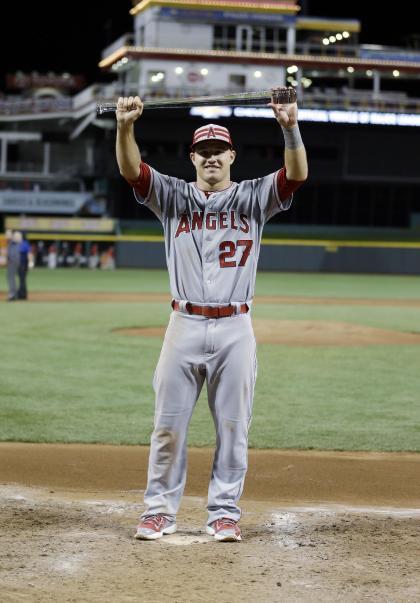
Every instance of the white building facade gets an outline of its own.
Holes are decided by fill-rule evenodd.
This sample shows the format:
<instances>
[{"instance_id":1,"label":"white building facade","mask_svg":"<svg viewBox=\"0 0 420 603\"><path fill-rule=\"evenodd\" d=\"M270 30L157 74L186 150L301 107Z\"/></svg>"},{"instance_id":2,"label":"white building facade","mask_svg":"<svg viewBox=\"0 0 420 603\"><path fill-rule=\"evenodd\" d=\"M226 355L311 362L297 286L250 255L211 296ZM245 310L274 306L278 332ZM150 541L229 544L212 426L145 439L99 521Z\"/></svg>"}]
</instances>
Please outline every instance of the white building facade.
<instances>
[{"instance_id":1,"label":"white building facade","mask_svg":"<svg viewBox=\"0 0 420 603\"><path fill-rule=\"evenodd\" d=\"M298 18L299 7L294 0L277 1L201 0L141 0L131 11L134 18L134 36L122 37L103 52L100 67L114 71L119 76L121 92L127 94L178 96L212 94L221 92L252 91L290 84L287 80L287 66L293 65L297 47L297 31L316 30L325 27L330 31L349 31L357 34L360 28L359 22L355 20L329 21L325 23ZM310 43L305 35L305 52L311 52ZM298 85L299 79L293 76L293 80Z\"/></svg>"}]
</instances>

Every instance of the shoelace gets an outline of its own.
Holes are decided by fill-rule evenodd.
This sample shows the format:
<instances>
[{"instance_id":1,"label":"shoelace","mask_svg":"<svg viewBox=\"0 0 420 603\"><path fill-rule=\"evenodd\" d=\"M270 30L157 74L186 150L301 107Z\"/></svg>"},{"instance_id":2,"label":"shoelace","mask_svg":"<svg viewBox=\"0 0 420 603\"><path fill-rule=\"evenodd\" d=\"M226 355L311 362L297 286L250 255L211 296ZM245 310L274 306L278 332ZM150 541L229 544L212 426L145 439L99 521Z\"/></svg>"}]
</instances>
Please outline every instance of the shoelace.
<instances>
[{"instance_id":1,"label":"shoelace","mask_svg":"<svg viewBox=\"0 0 420 603\"><path fill-rule=\"evenodd\" d=\"M216 521L216 525L217 529L219 529L224 526L229 527L236 528L237 526L237 522L230 518L224 518Z\"/></svg>"},{"instance_id":2,"label":"shoelace","mask_svg":"<svg viewBox=\"0 0 420 603\"><path fill-rule=\"evenodd\" d=\"M152 515L146 518L142 523L143 527L150 527L158 532L163 525L165 521L165 517L162 515L156 514L158 515Z\"/></svg>"}]
</instances>

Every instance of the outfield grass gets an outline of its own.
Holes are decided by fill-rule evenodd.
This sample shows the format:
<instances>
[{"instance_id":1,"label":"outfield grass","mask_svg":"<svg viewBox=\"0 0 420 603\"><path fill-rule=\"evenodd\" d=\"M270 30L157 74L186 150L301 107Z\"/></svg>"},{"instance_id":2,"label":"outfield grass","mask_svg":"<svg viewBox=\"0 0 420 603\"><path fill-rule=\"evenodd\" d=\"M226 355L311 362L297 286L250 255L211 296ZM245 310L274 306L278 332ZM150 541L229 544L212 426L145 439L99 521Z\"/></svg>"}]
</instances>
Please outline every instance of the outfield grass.
<instances>
[{"instance_id":1,"label":"outfield grass","mask_svg":"<svg viewBox=\"0 0 420 603\"><path fill-rule=\"evenodd\" d=\"M420 299L420 276L366 275L338 274L258 272L256 284L256 295L279 295L294 296L409 299ZM143 292L169 293L169 279L166 270L119 269L114 271L78 269L59 269L53 270L37 269L29 273L29 289L33 291L72 291L105 292L111 291L122 292ZM6 278L4 269L0 269L0 291L6 291Z\"/></svg>"},{"instance_id":2,"label":"outfield grass","mask_svg":"<svg viewBox=\"0 0 420 603\"><path fill-rule=\"evenodd\" d=\"M151 382L161 343L160 339L123 336L112 331L120 327L166 325L170 309L167 303L1 303L0 310L0 440L8 441L148 443L153 422L153 393ZM355 347L322 346L309 347L263 344L258 349L259 366L250 443L252 447L354 450L420 450L420 346L406 345ZM256 292L260 295L309 296L396 299L420 299L420 277L259 273ZM277 319L334 320L404 331L420 331L420 307L294 304L261 304L257 296L253 312L256 318ZM114 272L65 270L34 270L30 276L30 291L109 291L168 292L168 278L164 271L119 270ZM214 444L214 432L204 396L198 401L191 425L189 444L202 446ZM5 275L0 270L0 280L4 292Z\"/></svg>"}]
</instances>

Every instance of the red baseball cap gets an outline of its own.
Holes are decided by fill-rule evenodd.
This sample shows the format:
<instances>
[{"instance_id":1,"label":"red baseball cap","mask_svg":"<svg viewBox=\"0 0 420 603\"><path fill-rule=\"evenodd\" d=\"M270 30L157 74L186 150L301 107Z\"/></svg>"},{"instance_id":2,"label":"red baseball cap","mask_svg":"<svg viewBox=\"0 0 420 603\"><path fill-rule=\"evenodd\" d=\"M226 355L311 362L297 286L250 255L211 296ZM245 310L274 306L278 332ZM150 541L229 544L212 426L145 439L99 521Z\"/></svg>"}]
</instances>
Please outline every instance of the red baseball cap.
<instances>
[{"instance_id":1,"label":"red baseball cap","mask_svg":"<svg viewBox=\"0 0 420 603\"><path fill-rule=\"evenodd\" d=\"M229 130L223 126L214 124L208 124L195 130L191 146L191 150L198 142L204 142L209 141L218 140L222 141L226 143L232 148L233 146Z\"/></svg>"}]
</instances>

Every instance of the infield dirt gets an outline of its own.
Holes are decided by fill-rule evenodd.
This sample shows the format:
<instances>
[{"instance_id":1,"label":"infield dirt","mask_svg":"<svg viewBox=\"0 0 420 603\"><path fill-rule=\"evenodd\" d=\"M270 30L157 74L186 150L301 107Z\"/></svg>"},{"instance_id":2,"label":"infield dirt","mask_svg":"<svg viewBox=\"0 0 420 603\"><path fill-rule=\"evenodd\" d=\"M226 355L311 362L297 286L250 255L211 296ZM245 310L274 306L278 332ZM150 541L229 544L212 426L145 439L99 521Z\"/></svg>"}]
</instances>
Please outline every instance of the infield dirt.
<instances>
[{"instance_id":1,"label":"infield dirt","mask_svg":"<svg viewBox=\"0 0 420 603\"><path fill-rule=\"evenodd\" d=\"M135 541L133 533L142 505L147 466L148 447L0 443L0 587L2 602L88 602L92 601L161 603L210 602L284 602L289 603L338 602L418 602L420 598L419 558L420 552L420 455L413 454L270 451L250 451L250 466L242 502L243 516L241 522L243 537L242 543L218 543L204 533L206 493L213 451L193 448L189 452L189 480L178 518L178 532L154 542Z\"/></svg>"}]
</instances>

